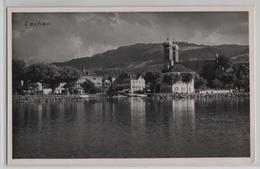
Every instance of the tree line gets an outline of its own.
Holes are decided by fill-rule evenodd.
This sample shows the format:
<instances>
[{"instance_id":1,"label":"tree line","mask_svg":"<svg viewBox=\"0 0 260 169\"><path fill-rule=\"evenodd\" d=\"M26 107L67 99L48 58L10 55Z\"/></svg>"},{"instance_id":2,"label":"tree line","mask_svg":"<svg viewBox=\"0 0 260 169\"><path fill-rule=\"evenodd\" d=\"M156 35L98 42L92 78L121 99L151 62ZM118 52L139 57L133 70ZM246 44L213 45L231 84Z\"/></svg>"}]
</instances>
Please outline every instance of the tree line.
<instances>
[{"instance_id":1,"label":"tree line","mask_svg":"<svg viewBox=\"0 0 260 169\"><path fill-rule=\"evenodd\" d=\"M65 88L66 87L71 93L73 89L74 89L76 81L80 78L80 72L76 69L68 66L60 67L54 65L41 63L37 63L26 66L27 65L23 62L25 61L17 60L13 60L12 63L12 82L13 92L19 94L21 94L24 90L28 90L30 87L34 87L35 83L39 82L41 83L46 87L51 88L53 92L57 86L58 87L60 83L65 82L66 84ZM23 84L20 84L22 80Z\"/></svg>"},{"instance_id":2,"label":"tree line","mask_svg":"<svg viewBox=\"0 0 260 169\"><path fill-rule=\"evenodd\" d=\"M203 81L198 82L202 84L200 85L205 85L209 88L218 89L234 89L240 91L242 90L248 92L250 87L249 82L249 63L237 63L235 64L230 62L229 58L222 55L221 55L216 58L215 62L209 63L204 65L201 70L200 75L203 79Z\"/></svg>"}]
</instances>

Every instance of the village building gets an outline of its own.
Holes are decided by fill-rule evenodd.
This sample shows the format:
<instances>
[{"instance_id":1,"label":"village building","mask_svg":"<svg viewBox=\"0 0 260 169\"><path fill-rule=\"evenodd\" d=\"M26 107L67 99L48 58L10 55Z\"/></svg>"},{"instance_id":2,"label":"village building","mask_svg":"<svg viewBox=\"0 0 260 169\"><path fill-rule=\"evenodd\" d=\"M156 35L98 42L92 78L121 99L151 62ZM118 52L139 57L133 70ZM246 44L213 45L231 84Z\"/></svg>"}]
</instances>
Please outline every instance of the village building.
<instances>
[{"instance_id":1,"label":"village building","mask_svg":"<svg viewBox=\"0 0 260 169\"><path fill-rule=\"evenodd\" d=\"M138 78L132 78L130 81L130 92L135 93L133 92L139 91L143 91L145 88L145 81L143 77L142 76L141 74Z\"/></svg>"},{"instance_id":2,"label":"village building","mask_svg":"<svg viewBox=\"0 0 260 169\"><path fill-rule=\"evenodd\" d=\"M87 74L82 75L78 81L77 80L77 84L81 84L85 82L87 80L91 81L95 86L95 87L100 88L102 88L102 77L94 74L87 73Z\"/></svg>"},{"instance_id":3,"label":"village building","mask_svg":"<svg viewBox=\"0 0 260 169\"><path fill-rule=\"evenodd\" d=\"M173 83L170 87L165 85L161 85L161 90L166 92L179 93L193 93L195 92L194 85L194 78L195 72L192 70L179 63L179 53L180 47L174 41L170 41L168 37L167 40L163 43L164 49L164 67L162 71L162 76L168 75L171 76L177 75L181 76L181 74L186 73L190 73L193 77L190 82L186 83L184 83L181 79L176 82Z\"/></svg>"},{"instance_id":4,"label":"village building","mask_svg":"<svg viewBox=\"0 0 260 169\"><path fill-rule=\"evenodd\" d=\"M93 73L86 72L85 68L84 67L81 77L77 80L76 85L78 95L79 94L84 94L84 91L83 88L81 87L81 83L82 85L85 81L89 80L88 81L92 82L97 89L102 89L102 83L103 85L102 78L102 77Z\"/></svg>"},{"instance_id":5,"label":"village building","mask_svg":"<svg viewBox=\"0 0 260 169\"><path fill-rule=\"evenodd\" d=\"M105 93L111 86L111 81L107 79L105 79L104 81L103 79L102 86L102 87Z\"/></svg>"},{"instance_id":6,"label":"village building","mask_svg":"<svg viewBox=\"0 0 260 169\"><path fill-rule=\"evenodd\" d=\"M64 94L66 93L66 89L65 88L66 82L59 83L59 84L54 90L53 92L52 89L48 87L44 87L43 83L40 82L36 82L34 85L33 91L36 95L36 93L41 94L47 95L52 94Z\"/></svg>"},{"instance_id":7,"label":"village building","mask_svg":"<svg viewBox=\"0 0 260 169\"><path fill-rule=\"evenodd\" d=\"M62 83L61 83L55 88L54 93L57 94L65 94L66 92L66 90L65 85L68 83L64 82Z\"/></svg>"},{"instance_id":8,"label":"village building","mask_svg":"<svg viewBox=\"0 0 260 169\"><path fill-rule=\"evenodd\" d=\"M133 93L139 91L143 91L145 88L145 81L142 75L137 76L136 74L128 74L125 78L121 79L117 79L115 82L114 86L119 90L124 91L128 91L126 92Z\"/></svg>"}]
</instances>

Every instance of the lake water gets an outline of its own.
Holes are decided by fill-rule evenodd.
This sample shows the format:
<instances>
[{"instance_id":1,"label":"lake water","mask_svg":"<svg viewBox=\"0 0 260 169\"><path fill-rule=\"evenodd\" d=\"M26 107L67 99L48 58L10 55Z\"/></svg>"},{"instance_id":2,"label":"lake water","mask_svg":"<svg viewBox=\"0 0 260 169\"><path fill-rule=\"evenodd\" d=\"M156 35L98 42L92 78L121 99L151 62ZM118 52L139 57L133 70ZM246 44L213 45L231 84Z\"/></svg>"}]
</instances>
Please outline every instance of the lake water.
<instances>
[{"instance_id":1,"label":"lake water","mask_svg":"<svg viewBox=\"0 0 260 169\"><path fill-rule=\"evenodd\" d=\"M13 105L13 154L14 158L98 158L127 157L131 158L138 157L234 157L250 157L250 124L249 99L243 98L227 99L199 99L159 101L155 101L138 98L122 98L114 99L98 98L79 102L63 101L65 102L39 103L26 103Z\"/></svg>"}]
</instances>

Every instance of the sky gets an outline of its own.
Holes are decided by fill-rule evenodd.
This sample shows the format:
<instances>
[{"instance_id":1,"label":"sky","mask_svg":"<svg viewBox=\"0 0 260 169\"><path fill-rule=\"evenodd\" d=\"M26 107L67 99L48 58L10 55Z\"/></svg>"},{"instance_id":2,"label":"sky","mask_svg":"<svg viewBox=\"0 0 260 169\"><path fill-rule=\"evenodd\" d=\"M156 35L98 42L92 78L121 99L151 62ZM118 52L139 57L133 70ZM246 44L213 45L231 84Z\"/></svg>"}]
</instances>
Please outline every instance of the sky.
<instances>
[{"instance_id":1,"label":"sky","mask_svg":"<svg viewBox=\"0 0 260 169\"><path fill-rule=\"evenodd\" d=\"M249 45L248 37L249 33L248 24L248 12L168 12L118 13L109 13L14 13L12 20L12 31L13 53L13 58L23 60L27 63L44 62L50 63L67 61L73 59L83 57L90 57L95 54L104 52L111 49L115 49L121 46L129 45L137 43L162 43L166 38L168 34L171 40L209 45L234 44ZM44 26L30 26L31 23L48 23Z\"/></svg>"}]
</instances>

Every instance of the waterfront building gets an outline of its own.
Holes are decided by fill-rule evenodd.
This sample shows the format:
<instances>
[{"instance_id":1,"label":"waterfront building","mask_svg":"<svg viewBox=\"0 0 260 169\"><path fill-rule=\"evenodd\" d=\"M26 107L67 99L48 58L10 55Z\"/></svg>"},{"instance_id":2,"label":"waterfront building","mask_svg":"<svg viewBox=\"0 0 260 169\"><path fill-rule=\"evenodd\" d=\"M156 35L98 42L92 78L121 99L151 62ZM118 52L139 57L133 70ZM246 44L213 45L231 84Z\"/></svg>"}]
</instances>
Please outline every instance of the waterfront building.
<instances>
[{"instance_id":1,"label":"waterfront building","mask_svg":"<svg viewBox=\"0 0 260 169\"><path fill-rule=\"evenodd\" d=\"M61 82L58 86L58 87L55 88L54 93L57 94L65 94L66 90L65 87L66 83L64 81L62 84Z\"/></svg>"},{"instance_id":2,"label":"waterfront building","mask_svg":"<svg viewBox=\"0 0 260 169\"><path fill-rule=\"evenodd\" d=\"M54 92L52 92L52 89L47 87L48 88L44 87L44 86L41 82L37 82L36 84L35 82L34 92L39 93L41 93L45 95L52 94L52 93L57 94L64 94L66 91L66 87L65 89L66 82L63 82L58 85L54 90Z\"/></svg>"},{"instance_id":3,"label":"waterfront building","mask_svg":"<svg viewBox=\"0 0 260 169\"><path fill-rule=\"evenodd\" d=\"M83 83L87 80L91 81L95 86L96 87L101 89L102 87L102 77L97 75L88 73L89 74L86 74L82 75L78 81L77 80L77 84L79 84L79 85Z\"/></svg>"},{"instance_id":4,"label":"waterfront building","mask_svg":"<svg viewBox=\"0 0 260 169\"><path fill-rule=\"evenodd\" d=\"M143 77L142 76L141 74L138 78L131 78L130 83L130 92L133 92L131 93L138 91L143 91L145 88L145 81Z\"/></svg>"},{"instance_id":5,"label":"waterfront building","mask_svg":"<svg viewBox=\"0 0 260 169\"><path fill-rule=\"evenodd\" d=\"M45 96L46 95L52 94L52 89L50 88L43 88L42 92Z\"/></svg>"},{"instance_id":6,"label":"waterfront building","mask_svg":"<svg viewBox=\"0 0 260 169\"><path fill-rule=\"evenodd\" d=\"M102 86L104 92L105 92L109 89L111 85L111 81L107 79L105 79L104 81L103 79Z\"/></svg>"},{"instance_id":7,"label":"waterfront building","mask_svg":"<svg viewBox=\"0 0 260 169\"><path fill-rule=\"evenodd\" d=\"M37 92L41 92L43 89L43 87L42 83L38 82L36 83L35 84L35 91Z\"/></svg>"},{"instance_id":8,"label":"waterfront building","mask_svg":"<svg viewBox=\"0 0 260 169\"><path fill-rule=\"evenodd\" d=\"M130 93L133 93L139 91L143 91L145 88L145 81L142 75L138 76L135 74L127 74L127 76L126 77L121 79L117 79L115 82L115 87L119 90L123 90L127 91L126 90Z\"/></svg>"}]
</instances>

